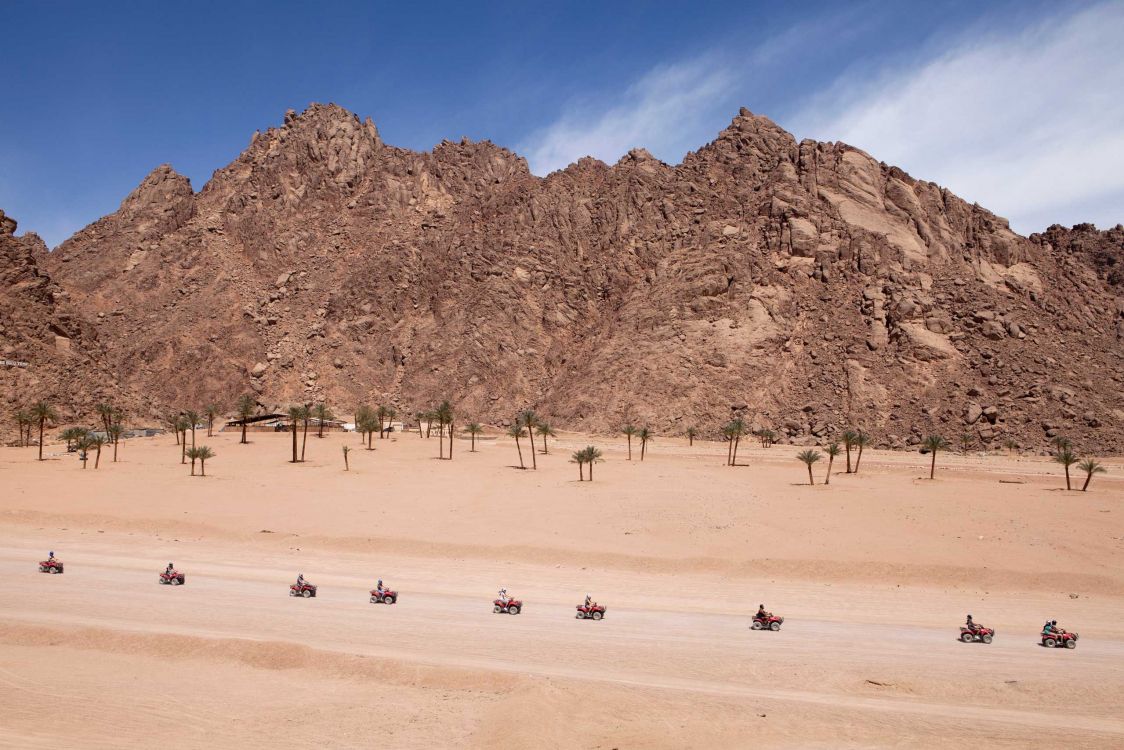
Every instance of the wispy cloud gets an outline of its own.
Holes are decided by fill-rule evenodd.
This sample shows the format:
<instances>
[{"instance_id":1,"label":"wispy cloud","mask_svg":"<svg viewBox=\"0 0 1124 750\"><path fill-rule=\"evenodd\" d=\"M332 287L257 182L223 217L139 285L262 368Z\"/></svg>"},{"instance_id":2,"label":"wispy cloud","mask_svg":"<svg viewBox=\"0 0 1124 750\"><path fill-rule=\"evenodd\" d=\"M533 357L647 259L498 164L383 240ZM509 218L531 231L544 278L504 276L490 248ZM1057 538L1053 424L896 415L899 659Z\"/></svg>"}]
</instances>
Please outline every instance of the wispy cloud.
<instances>
[{"instance_id":1,"label":"wispy cloud","mask_svg":"<svg viewBox=\"0 0 1124 750\"><path fill-rule=\"evenodd\" d=\"M1124 221L1124 86L1124 57L1120 53L1120 41L1124 36L1124 5L1106 2L1005 33L984 30L956 40L943 40L946 51L857 80L852 74L841 78L834 86L807 101L787 123L801 137L844 141L868 151L877 158L903 167L920 179L932 180L1011 219L1014 229L1024 232L1039 230L1050 224L1093 221L1105 227Z\"/></svg>"},{"instance_id":2,"label":"wispy cloud","mask_svg":"<svg viewBox=\"0 0 1124 750\"><path fill-rule=\"evenodd\" d=\"M531 134L517 150L527 155L532 171L541 175L562 168L584 156L593 156L611 164L631 148L641 146L664 160L678 160L687 150L698 146L697 135L701 124L709 120L716 110L729 106L736 89L736 76L712 57L703 58L655 68L629 87L608 106L598 103L573 103L550 125Z\"/></svg>"}]
</instances>

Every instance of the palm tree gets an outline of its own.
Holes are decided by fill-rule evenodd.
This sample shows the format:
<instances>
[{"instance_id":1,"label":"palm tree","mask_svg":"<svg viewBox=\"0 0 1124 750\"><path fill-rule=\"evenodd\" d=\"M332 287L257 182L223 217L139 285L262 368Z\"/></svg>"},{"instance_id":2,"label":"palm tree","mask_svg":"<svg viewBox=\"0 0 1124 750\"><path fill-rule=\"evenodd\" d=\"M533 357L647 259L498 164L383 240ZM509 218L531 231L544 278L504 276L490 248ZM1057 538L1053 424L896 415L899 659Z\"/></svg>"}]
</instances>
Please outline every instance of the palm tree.
<instances>
[{"instance_id":1,"label":"palm tree","mask_svg":"<svg viewBox=\"0 0 1124 750\"><path fill-rule=\"evenodd\" d=\"M106 438L99 435L93 435L88 438L88 445L96 451L95 465L95 469L98 469L100 464L100 455L103 447L106 443Z\"/></svg>"},{"instance_id":2,"label":"palm tree","mask_svg":"<svg viewBox=\"0 0 1124 750\"><path fill-rule=\"evenodd\" d=\"M1078 468L1086 473L1086 477L1083 485L1081 491L1086 492L1093 475L1097 473L1105 473L1106 469L1092 458L1088 458L1078 464Z\"/></svg>"},{"instance_id":3,"label":"palm tree","mask_svg":"<svg viewBox=\"0 0 1124 750\"><path fill-rule=\"evenodd\" d=\"M746 426L744 421L739 417L729 422L723 431L728 437L730 444L728 447L728 465L732 466L736 466L737 451L740 444L740 437L746 434Z\"/></svg>"},{"instance_id":4,"label":"palm tree","mask_svg":"<svg viewBox=\"0 0 1124 750\"><path fill-rule=\"evenodd\" d=\"M938 451L949 449L949 443L943 436L937 435L930 435L923 441L922 446L931 453L931 464L930 479L934 479L936 458Z\"/></svg>"},{"instance_id":5,"label":"palm tree","mask_svg":"<svg viewBox=\"0 0 1124 750\"><path fill-rule=\"evenodd\" d=\"M350 450L350 446L344 445L342 448L343 456L345 463L345 471L349 471L349 462L348 458Z\"/></svg>"},{"instance_id":6,"label":"palm tree","mask_svg":"<svg viewBox=\"0 0 1124 750\"><path fill-rule=\"evenodd\" d=\"M308 427L311 416L311 411L308 405L302 405L301 410L301 416L303 428L301 446L301 453L300 458L301 462L305 462L305 449L307 441L307 437Z\"/></svg>"},{"instance_id":7,"label":"palm tree","mask_svg":"<svg viewBox=\"0 0 1124 750\"><path fill-rule=\"evenodd\" d=\"M184 414L190 424L191 436L191 446L196 448L196 425L200 422L200 417L199 413L188 409Z\"/></svg>"},{"instance_id":8,"label":"palm tree","mask_svg":"<svg viewBox=\"0 0 1124 750\"><path fill-rule=\"evenodd\" d=\"M257 406L255 398L247 394L241 396L237 403L237 409L241 423L241 444L247 444L247 420L253 415L256 410Z\"/></svg>"},{"instance_id":9,"label":"palm tree","mask_svg":"<svg viewBox=\"0 0 1124 750\"><path fill-rule=\"evenodd\" d=\"M205 477L205 462L209 459L214 457L214 453L208 446L202 445L195 449L196 458L200 461L200 476Z\"/></svg>"},{"instance_id":10,"label":"palm tree","mask_svg":"<svg viewBox=\"0 0 1124 750\"><path fill-rule=\"evenodd\" d=\"M393 421L397 418L397 413L396 409L392 407L388 407L387 414L387 423L386 428L387 436L392 431L393 427Z\"/></svg>"},{"instance_id":11,"label":"palm tree","mask_svg":"<svg viewBox=\"0 0 1124 750\"><path fill-rule=\"evenodd\" d=\"M1070 466L1078 462L1078 458L1069 446L1060 448L1055 454L1054 457L1055 462L1062 464L1064 466L1066 479L1066 487L1067 491L1071 489L1070 470Z\"/></svg>"},{"instance_id":12,"label":"palm tree","mask_svg":"<svg viewBox=\"0 0 1124 750\"><path fill-rule=\"evenodd\" d=\"M579 481L584 481L584 465L586 461L586 453L585 449L576 451L572 455L571 459L579 465Z\"/></svg>"},{"instance_id":13,"label":"palm tree","mask_svg":"<svg viewBox=\"0 0 1124 750\"><path fill-rule=\"evenodd\" d=\"M727 443L727 466L731 465L732 461L734 438L734 428L732 422L722 426L721 432Z\"/></svg>"},{"instance_id":14,"label":"palm tree","mask_svg":"<svg viewBox=\"0 0 1124 750\"><path fill-rule=\"evenodd\" d=\"M298 426L304 411L304 407L299 405L289 407L288 414L291 422L292 444L292 463L298 463L298 447L297 434Z\"/></svg>"},{"instance_id":15,"label":"palm tree","mask_svg":"<svg viewBox=\"0 0 1124 750\"><path fill-rule=\"evenodd\" d=\"M1056 450L1071 449L1072 445L1071 441L1065 436L1058 435L1051 439L1051 444Z\"/></svg>"},{"instance_id":16,"label":"palm tree","mask_svg":"<svg viewBox=\"0 0 1124 750\"><path fill-rule=\"evenodd\" d=\"M174 433L177 447L180 445L180 415L175 414L161 418L162 422Z\"/></svg>"},{"instance_id":17,"label":"palm tree","mask_svg":"<svg viewBox=\"0 0 1124 750\"><path fill-rule=\"evenodd\" d=\"M832 442L825 448L825 452L829 458L829 464L828 466L824 484L829 485L834 458L841 454L841 448L837 442Z\"/></svg>"},{"instance_id":18,"label":"palm tree","mask_svg":"<svg viewBox=\"0 0 1124 750\"><path fill-rule=\"evenodd\" d=\"M388 407L381 405L376 408L375 416L378 422L379 434L379 438L384 440L384 425L388 412Z\"/></svg>"},{"instance_id":19,"label":"palm tree","mask_svg":"<svg viewBox=\"0 0 1124 750\"><path fill-rule=\"evenodd\" d=\"M94 407L100 418L102 427L104 432L108 432L109 427L113 420L115 410L111 405L104 403L99 403Z\"/></svg>"},{"instance_id":20,"label":"palm tree","mask_svg":"<svg viewBox=\"0 0 1124 750\"><path fill-rule=\"evenodd\" d=\"M602 460L602 452L597 448L593 446L588 446L584 449L585 461L589 466L589 481L593 482L593 468L594 464Z\"/></svg>"},{"instance_id":21,"label":"palm tree","mask_svg":"<svg viewBox=\"0 0 1124 750\"><path fill-rule=\"evenodd\" d=\"M547 440L550 437L556 437L556 433L548 423L544 422L540 422L536 428L536 432L542 439L542 454L549 454Z\"/></svg>"},{"instance_id":22,"label":"palm tree","mask_svg":"<svg viewBox=\"0 0 1124 750\"><path fill-rule=\"evenodd\" d=\"M527 431L529 440L531 444L531 451L533 465L532 469L537 470L537 461L534 440L533 441L534 432L540 422L538 415L532 409L526 409L519 413L517 420Z\"/></svg>"},{"instance_id":23,"label":"palm tree","mask_svg":"<svg viewBox=\"0 0 1124 750\"><path fill-rule=\"evenodd\" d=\"M425 416L424 412L414 412L414 417L417 421L419 437L423 437L422 426L422 422Z\"/></svg>"},{"instance_id":24,"label":"palm tree","mask_svg":"<svg viewBox=\"0 0 1124 750\"><path fill-rule=\"evenodd\" d=\"M446 429L448 433L449 447L448 459L452 461L453 455L454 423L454 412L449 401L445 400L435 409L434 413L439 423L441 434L438 438L443 442Z\"/></svg>"},{"instance_id":25,"label":"palm tree","mask_svg":"<svg viewBox=\"0 0 1124 750\"><path fill-rule=\"evenodd\" d=\"M855 445L859 435L855 431L848 429L840 436L846 453L846 473L853 473L851 458L851 450Z\"/></svg>"},{"instance_id":26,"label":"palm tree","mask_svg":"<svg viewBox=\"0 0 1124 750\"><path fill-rule=\"evenodd\" d=\"M465 432L470 435L471 441L471 447L470 452L475 452L475 442L476 436L483 433L484 429L480 424L473 422L465 427Z\"/></svg>"},{"instance_id":27,"label":"palm tree","mask_svg":"<svg viewBox=\"0 0 1124 750\"><path fill-rule=\"evenodd\" d=\"M861 430L859 430L853 444L859 449L856 458L855 467L854 472L858 473L861 463L864 447L870 443L869 436Z\"/></svg>"},{"instance_id":28,"label":"palm tree","mask_svg":"<svg viewBox=\"0 0 1124 750\"><path fill-rule=\"evenodd\" d=\"M318 427L317 438L323 438L323 434L324 424L326 421L335 418L331 411L324 402L320 402L314 409L314 414L318 422Z\"/></svg>"},{"instance_id":29,"label":"palm tree","mask_svg":"<svg viewBox=\"0 0 1124 750\"><path fill-rule=\"evenodd\" d=\"M692 426L687 428L686 432L689 442L689 447L693 447L693 441L697 435L697 431L695 427Z\"/></svg>"},{"instance_id":30,"label":"palm tree","mask_svg":"<svg viewBox=\"0 0 1124 750\"><path fill-rule=\"evenodd\" d=\"M971 449L974 437L969 433L963 433L960 438L960 447L962 453L967 454Z\"/></svg>"},{"instance_id":31,"label":"palm tree","mask_svg":"<svg viewBox=\"0 0 1124 750\"><path fill-rule=\"evenodd\" d=\"M190 476L195 476L195 464L199 454L198 448L193 448L187 449L187 456L190 460L191 470Z\"/></svg>"},{"instance_id":32,"label":"palm tree","mask_svg":"<svg viewBox=\"0 0 1124 750\"><path fill-rule=\"evenodd\" d=\"M777 441L777 433L771 429L766 429L762 431L763 445L764 448L769 448Z\"/></svg>"},{"instance_id":33,"label":"palm tree","mask_svg":"<svg viewBox=\"0 0 1124 750\"><path fill-rule=\"evenodd\" d=\"M181 449L181 464L186 463L186 457L187 445L186 434L188 427L188 421L185 416L180 416L175 419L174 428L177 434L177 441L180 445ZM182 440L179 439L182 434Z\"/></svg>"},{"instance_id":34,"label":"palm tree","mask_svg":"<svg viewBox=\"0 0 1124 750\"><path fill-rule=\"evenodd\" d=\"M67 445L67 451L69 452L72 446L78 442L89 433L85 428L77 427L72 427L64 430L60 435L60 439L65 440Z\"/></svg>"},{"instance_id":35,"label":"palm tree","mask_svg":"<svg viewBox=\"0 0 1124 750\"><path fill-rule=\"evenodd\" d=\"M38 423L39 439L38 458L39 462L43 460L43 438L44 428L47 422L53 422L57 421L57 414L51 405L44 401L39 401L32 406L29 414L32 419Z\"/></svg>"},{"instance_id":36,"label":"palm tree","mask_svg":"<svg viewBox=\"0 0 1124 750\"><path fill-rule=\"evenodd\" d=\"M208 403L204 408L204 412L207 422L207 437L213 437L213 427L215 419L219 415L220 409L215 403Z\"/></svg>"},{"instance_id":37,"label":"palm tree","mask_svg":"<svg viewBox=\"0 0 1124 750\"><path fill-rule=\"evenodd\" d=\"M802 461L807 467L810 485L814 485L814 478L812 470L812 465L821 459L821 455L818 451L812 450L805 450L797 455L798 460Z\"/></svg>"},{"instance_id":38,"label":"palm tree","mask_svg":"<svg viewBox=\"0 0 1124 750\"><path fill-rule=\"evenodd\" d=\"M628 460L632 461L631 444L631 440L633 436L637 434L638 430L633 424L626 424L622 429L622 433L626 436L628 443Z\"/></svg>"},{"instance_id":39,"label":"palm tree","mask_svg":"<svg viewBox=\"0 0 1124 750\"><path fill-rule=\"evenodd\" d=\"M523 432L523 425L517 420L509 429L507 434L515 438L520 464L520 469L525 469L525 466L523 462L520 443L520 438Z\"/></svg>"},{"instance_id":40,"label":"palm tree","mask_svg":"<svg viewBox=\"0 0 1124 750\"><path fill-rule=\"evenodd\" d=\"M360 406L356 414L356 431L361 434L361 439L366 445L367 450L374 450L373 445L373 436L375 432L379 427L376 412L367 406Z\"/></svg>"},{"instance_id":41,"label":"palm tree","mask_svg":"<svg viewBox=\"0 0 1124 750\"><path fill-rule=\"evenodd\" d=\"M82 463L82 468L85 469L87 465L89 449L92 447L92 437L88 434L84 434L78 441L76 447L79 452L79 456Z\"/></svg>"},{"instance_id":42,"label":"palm tree","mask_svg":"<svg viewBox=\"0 0 1124 750\"><path fill-rule=\"evenodd\" d=\"M31 420L29 415L25 410L19 409L13 414L17 422L19 434L19 447L25 447L25 431Z\"/></svg>"},{"instance_id":43,"label":"palm tree","mask_svg":"<svg viewBox=\"0 0 1124 750\"><path fill-rule=\"evenodd\" d=\"M1003 441L1004 448L1010 453L1014 453L1018 451L1018 443L1013 439L1009 438Z\"/></svg>"},{"instance_id":44,"label":"palm tree","mask_svg":"<svg viewBox=\"0 0 1124 750\"><path fill-rule=\"evenodd\" d=\"M120 424L116 423L110 425L108 432L108 436L113 445L113 462L117 462L119 440L124 435L124 429Z\"/></svg>"},{"instance_id":45,"label":"palm tree","mask_svg":"<svg viewBox=\"0 0 1124 750\"><path fill-rule=\"evenodd\" d=\"M649 427L645 426L637 431L636 434L641 442L641 456L640 460L643 461L646 453L646 446L648 442L654 439L654 436Z\"/></svg>"}]
</instances>

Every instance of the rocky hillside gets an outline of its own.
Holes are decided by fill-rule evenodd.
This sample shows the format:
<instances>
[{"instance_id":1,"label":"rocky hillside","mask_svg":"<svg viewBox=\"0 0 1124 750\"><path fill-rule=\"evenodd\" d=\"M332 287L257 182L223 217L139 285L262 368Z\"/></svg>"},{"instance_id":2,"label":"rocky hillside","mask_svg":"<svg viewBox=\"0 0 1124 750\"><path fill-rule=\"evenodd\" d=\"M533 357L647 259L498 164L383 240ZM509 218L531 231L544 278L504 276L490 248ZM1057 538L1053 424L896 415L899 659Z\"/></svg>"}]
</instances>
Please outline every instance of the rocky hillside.
<instances>
[{"instance_id":1,"label":"rocky hillside","mask_svg":"<svg viewBox=\"0 0 1124 750\"><path fill-rule=\"evenodd\" d=\"M48 254L44 242L33 233L15 237L16 221L0 211L0 408L4 410L2 422L6 427L11 421L15 410L28 407L32 401L43 398L55 405L61 419L75 419L90 413L97 402L112 396L122 405L138 411L150 409L152 405L140 406L141 402L113 377L95 329L63 290L40 268L39 261ZM4 444L16 441L15 429L0 436Z\"/></svg>"},{"instance_id":2,"label":"rocky hillside","mask_svg":"<svg viewBox=\"0 0 1124 750\"><path fill-rule=\"evenodd\" d=\"M151 173L115 212L78 233L45 259L48 272L86 311L120 391L163 405L227 402L252 389L266 405L325 399L345 412L361 402L393 402L406 412L448 396L463 415L498 423L528 404L564 427L608 431L628 418L680 434L689 424L711 433L736 411L799 442L814 441L849 425L860 425L882 445L906 447L931 430L993 448L1010 439L1035 448L1060 431L1091 452L1124 450L1124 296L1121 292L1119 229L1104 233L1080 227L1021 238L1005 220L844 144L799 141L768 120L743 110L717 138L672 167L637 149L612 166L587 158L545 178L532 176L523 158L488 142L445 142L424 154L385 145L374 126L335 106L316 105L253 137L245 152L197 192L167 165Z\"/></svg>"}]
</instances>

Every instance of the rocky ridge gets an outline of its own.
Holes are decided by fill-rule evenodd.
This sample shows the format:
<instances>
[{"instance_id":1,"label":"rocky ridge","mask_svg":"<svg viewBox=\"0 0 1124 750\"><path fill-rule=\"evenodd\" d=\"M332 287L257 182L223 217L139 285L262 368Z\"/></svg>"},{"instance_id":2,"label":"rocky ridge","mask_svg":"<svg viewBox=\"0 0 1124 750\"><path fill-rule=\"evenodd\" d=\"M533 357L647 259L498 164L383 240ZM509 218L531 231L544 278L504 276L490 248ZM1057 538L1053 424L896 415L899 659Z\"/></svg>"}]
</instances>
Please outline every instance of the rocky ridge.
<instances>
[{"instance_id":1,"label":"rocky ridge","mask_svg":"<svg viewBox=\"0 0 1124 750\"><path fill-rule=\"evenodd\" d=\"M610 431L626 419L650 423L660 432L711 431L736 412L799 443L817 441L845 426L860 425L881 445L907 447L934 430L956 441L966 432L977 447L1043 446L1051 434L1066 433L1088 451L1124 449L1120 228L1103 233L1081 227L1022 238L1003 219L845 144L798 141L775 124L743 109L716 139L671 167L638 148L612 166L587 158L542 179L531 174L524 159L489 142L446 142L423 154L383 144L375 126L334 105L314 105L252 138L248 148L197 192L167 165L151 173L115 212L76 234L42 260L51 278L82 306L121 395L157 410L214 400L231 404L238 393L252 389L264 405L325 399L347 412L360 402L393 402L405 413L447 397L474 419L498 423L530 405L563 427Z\"/></svg>"}]
</instances>

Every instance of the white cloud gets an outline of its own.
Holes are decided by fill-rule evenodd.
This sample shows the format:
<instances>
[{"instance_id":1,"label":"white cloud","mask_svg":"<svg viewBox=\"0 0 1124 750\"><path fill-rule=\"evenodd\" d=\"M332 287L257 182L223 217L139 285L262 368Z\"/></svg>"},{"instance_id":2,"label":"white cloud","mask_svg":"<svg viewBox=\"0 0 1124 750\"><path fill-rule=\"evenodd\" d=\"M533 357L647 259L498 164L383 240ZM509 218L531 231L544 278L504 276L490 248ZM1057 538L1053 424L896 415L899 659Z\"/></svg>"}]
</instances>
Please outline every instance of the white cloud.
<instances>
[{"instance_id":1,"label":"white cloud","mask_svg":"<svg viewBox=\"0 0 1124 750\"><path fill-rule=\"evenodd\" d=\"M1105 3L1008 33L982 32L952 42L951 49L911 66L891 68L860 81L844 76L830 89L810 99L787 123L801 137L844 141L868 151L877 158L902 167L919 179L931 180L1010 219L1017 232L1039 231L1054 222L1070 224L1089 220L1106 227L1124 221L1124 56L1119 53L1124 30L1124 4Z\"/></svg>"},{"instance_id":2,"label":"white cloud","mask_svg":"<svg viewBox=\"0 0 1124 750\"><path fill-rule=\"evenodd\" d=\"M705 56L695 60L656 68L626 90L613 105L605 107L589 104L573 104L552 124L531 134L517 151L526 154L533 173L542 175L564 167L584 156L592 156L611 164L633 147L644 146L657 157L670 161L678 161L686 151L699 146L698 134L720 109L730 109L730 101L734 98L736 80L728 68Z\"/></svg>"}]
</instances>

